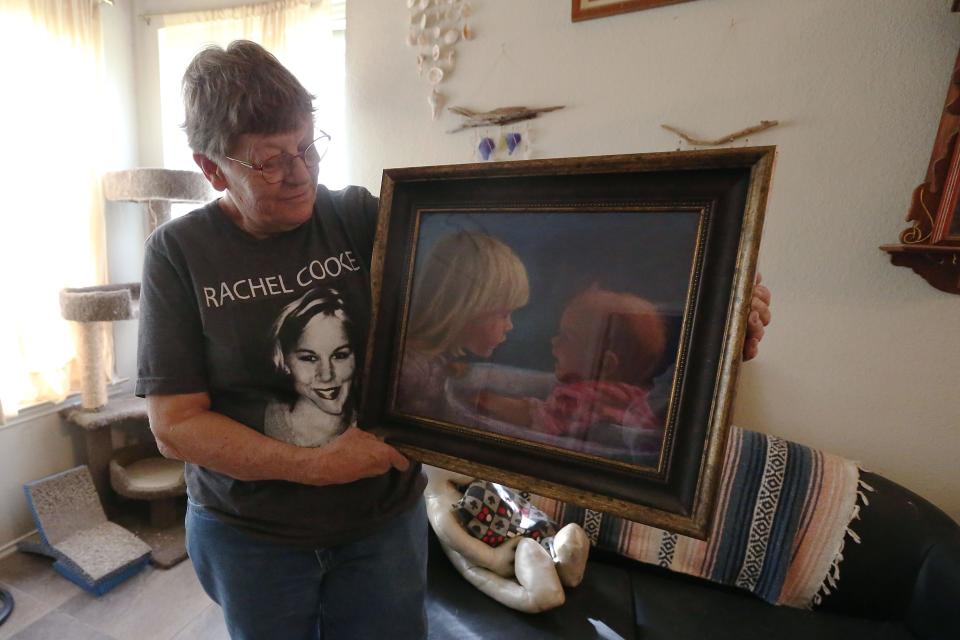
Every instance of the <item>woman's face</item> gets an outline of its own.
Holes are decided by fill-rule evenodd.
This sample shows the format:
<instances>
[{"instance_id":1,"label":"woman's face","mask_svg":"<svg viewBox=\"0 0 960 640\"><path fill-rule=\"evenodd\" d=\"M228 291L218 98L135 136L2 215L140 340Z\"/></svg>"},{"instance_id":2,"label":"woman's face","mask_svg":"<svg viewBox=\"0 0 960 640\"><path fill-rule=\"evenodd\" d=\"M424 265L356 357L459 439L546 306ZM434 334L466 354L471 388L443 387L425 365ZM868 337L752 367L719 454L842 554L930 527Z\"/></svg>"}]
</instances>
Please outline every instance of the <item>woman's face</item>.
<instances>
[{"instance_id":1,"label":"woman's face","mask_svg":"<svg viewBox=\"0 0 960 640\"><path fill-rule=\"evenodd\" d=\"M481 314L465 326L461 334L460 346L475 355L486 358L491 356L496 347L506 340L506 334L513 328L512 319L513 309L503 309Z\"/></svg>"},{"instance_id":2,"label":"woman's face","mask_svg":"<svg viewBox=\"0 0 960 640\"><path fill-rule=\"evenodd\" d=\"M335 415L341 415L348 398L355 369L356 361L342 320L334 316L320 314L312 318L304 328L293 350L285 355L285 361L292 375L297 393L311 401L324 412Z\"/></svg>"},{"instance_id":3,"label":"woman's face","mask_svg":"<svg viewBox=\"0 0 960 640\"><path fill-rule=\"evenodd\" d=\"M292 171L279 183L268 185L257 171L224 159L219 167L227 179L226 194L221 204L228 215L242 228L256 237L266 237L294 229L308 220L312 214L317 187L318 168L308 169L300 159L293 160ZM298 130L277 134L243 134L239 136L230 155L238 159L258 164L282 152L291 155L301 153L314 139L314 128L312 123L304 123Z\"/></svg>"}]
</instances>

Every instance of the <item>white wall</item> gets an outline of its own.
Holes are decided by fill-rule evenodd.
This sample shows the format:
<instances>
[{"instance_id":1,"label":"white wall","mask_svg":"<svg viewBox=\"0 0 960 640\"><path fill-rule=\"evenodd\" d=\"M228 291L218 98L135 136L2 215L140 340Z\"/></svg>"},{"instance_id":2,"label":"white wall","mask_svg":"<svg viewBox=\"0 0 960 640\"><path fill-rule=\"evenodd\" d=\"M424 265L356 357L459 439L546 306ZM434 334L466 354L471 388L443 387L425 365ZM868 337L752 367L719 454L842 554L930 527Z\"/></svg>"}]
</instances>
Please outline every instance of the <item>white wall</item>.
<instances>
[{"instance_id":1,"label":"white wall","mask_svg":"<svg viewBox=\"0 0 960 640\"><path fill-rule=\"evenodd\" d=\"M25 502L22 484L82 463L85 455L82 437L78 430L65 424L55 412L0 427L0 548L32 530L34 526ZM136 126L132 55L133 50L132 29L133 12L129 2L121 1L112 6L101 5L101 22L107 114L111 138L98 150L100 166L105 170L119 170L136 166ZM142 213L135 204L108 203L105 209L109 274L110 282L139 281L142 259ZM131 377L135 374L136 322L114 324L116 370L121 377ZM68 126L82 126L86 123L68 123ZM65 103L65 112L69 114L69 103Z\"/></svg>"},{"instance_id":2,"label":"white wall","mask_svg":"<svg viewBox=\"0 0 960 640\"><path fill-rule=\"evenodd\" d=\"M534 158L673 150L681 146L677 137L658 128L660 123L675 124L707 137L717 137L766 119L780 119L782 126L749 139L749 144L778 145L778 155L759 265L774 294L774 319L758 360L743 367L735 423L845 455L923 495L960 521L960 398L956 365L960 360L960 297L938 292L907 269L892 266L877 246L897 241L913 188L923 179L960 36L960 19L943 0L705 0L573 24L568 0L473 0L475 41L458 44L456 72L444 86L454 104L483 109L512 105L567 105L566 109L534 121ZM458 122L451 114L436 122L430 120L426 83L416 77L415 51L404 44L409 16L403 2L348 2L347 27L348 105L352 179L377 192L383 167L470 162L473 135L444 133Z\"/></svg>"}]
</instances>

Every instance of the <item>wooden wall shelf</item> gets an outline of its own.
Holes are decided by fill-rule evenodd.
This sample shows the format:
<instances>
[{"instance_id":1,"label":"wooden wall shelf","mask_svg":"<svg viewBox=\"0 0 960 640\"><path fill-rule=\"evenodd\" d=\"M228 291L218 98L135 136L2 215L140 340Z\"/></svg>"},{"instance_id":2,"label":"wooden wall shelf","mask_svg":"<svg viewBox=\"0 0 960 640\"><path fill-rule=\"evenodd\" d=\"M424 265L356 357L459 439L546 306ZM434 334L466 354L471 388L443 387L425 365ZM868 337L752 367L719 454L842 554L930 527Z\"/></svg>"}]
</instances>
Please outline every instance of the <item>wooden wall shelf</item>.
<instances>
[{"instance_id":1,"label":"wooden wall shelf","mask_svg":"<svg viewBox=\"0 0 960 640\"><path fill-rule=\"evenodd\" d=\"M889 253L893 264L897 266L909 267L917 274L924 278L928 283L938 289L949 293L960 294L960 246L951 246L920 244L893 244L881 246L881 249Z\"/></svg>"}]
</instances>

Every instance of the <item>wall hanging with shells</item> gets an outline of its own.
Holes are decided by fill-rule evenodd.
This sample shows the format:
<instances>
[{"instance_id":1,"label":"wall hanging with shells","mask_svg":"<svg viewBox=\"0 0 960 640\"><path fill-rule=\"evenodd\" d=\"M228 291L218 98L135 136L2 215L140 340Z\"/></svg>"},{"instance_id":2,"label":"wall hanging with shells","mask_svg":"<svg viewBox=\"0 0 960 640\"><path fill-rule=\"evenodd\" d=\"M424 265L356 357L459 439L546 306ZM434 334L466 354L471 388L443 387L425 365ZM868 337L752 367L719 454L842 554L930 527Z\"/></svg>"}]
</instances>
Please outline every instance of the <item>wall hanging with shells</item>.
<instances>
[{"instance_id":1,"label":"wall hanging with shells","mask_svg":"<svg viewBox=\"0 0 960 640\"><path fill-rule=\"evenodd\" d=\"M431 90L427 100L434 120L438 118L448 100L441 87L444 81L448 79L452 73L455 65L455 48L460 41L473 39L474 35L469 20L473 10L471 3L467 0L405 0L410 11L410 22L407 37L407 44L418 52L415 58L418 75L429 83Z\"/></svg>"}]
</instances>

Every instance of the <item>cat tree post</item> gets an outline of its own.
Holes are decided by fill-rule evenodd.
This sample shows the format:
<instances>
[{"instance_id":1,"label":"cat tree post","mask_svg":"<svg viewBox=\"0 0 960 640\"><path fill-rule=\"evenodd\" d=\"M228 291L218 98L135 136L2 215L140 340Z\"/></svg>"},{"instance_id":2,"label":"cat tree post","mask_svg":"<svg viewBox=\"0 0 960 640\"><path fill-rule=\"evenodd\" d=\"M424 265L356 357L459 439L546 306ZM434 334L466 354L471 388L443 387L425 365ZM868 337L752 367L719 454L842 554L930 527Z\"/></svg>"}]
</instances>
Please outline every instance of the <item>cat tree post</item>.
<instances>
[{"instance_id":1,"label":"cat tree post","mask_svg":"<svg viewBox=\"0 0 960 640\"><path fill-rule=\"evenodd\" d=\"M78 323L80 338L78 346L78 360L81 371L81 412L98 414L106 408L108 403L107 386L107 373L103 356L106 329L109 322L132 319L137 317L140 288L139 282L95 287L63 289L60 293L61 313L64 319ZM102 497L109 486L108 466L113 452L110 430L89 430L85 431L87 461L97 490Z\"/></svg>"},{"instance_id":2,"label":"cat tree post","mask_svg":"<svg viewBox=\"0 0 960 640\"><path fill-rule=\"evenodd\" d=\"M81 405L83 409L95 410L105 406L107 402L107 394L106 373L101 356L105 345L105 322L83 322L78 325L79 335L79 341L77 347L77 359L81 366Z\"/></svg>"},{"instance_id":3,"label":"cat tree post","mask_svg":"<svg viewBox=\"0 0 960 640\"><path fill-rule=\"evenodd\" d=\"M78 360L82 371L81 392L81 407L86 410L99 410L107 404L106 373L103 355L106 323L116 321L133 319L137 317L140 288L139 282L82 288L68 288L60 292L61 313L64 319L79 323L80 340L78 346Z\"/></svg>"}]
</instances>

